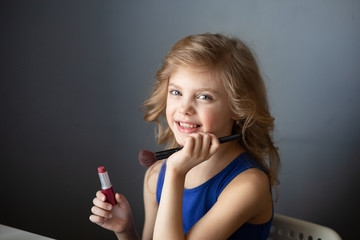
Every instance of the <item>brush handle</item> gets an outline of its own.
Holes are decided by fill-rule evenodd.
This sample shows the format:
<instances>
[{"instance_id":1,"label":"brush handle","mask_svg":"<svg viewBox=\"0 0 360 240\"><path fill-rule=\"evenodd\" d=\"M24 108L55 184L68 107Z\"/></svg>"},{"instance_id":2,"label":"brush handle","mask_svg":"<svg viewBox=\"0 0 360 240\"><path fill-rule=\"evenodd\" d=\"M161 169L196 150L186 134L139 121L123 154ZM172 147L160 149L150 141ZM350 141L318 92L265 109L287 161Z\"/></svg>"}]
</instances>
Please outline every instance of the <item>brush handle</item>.
<instances>
[{"instance_id":1,"label":"brush handle","mask_svg":"<svg viewBox=\"0 0 360 240\"><path fill-rule=\"evenodd\" d=\"M176 148L160 151L155 153L157 161L158 160L159 160L167 158L174 153L182 149L182 147L178 148ZM235 134L228 136L219 138L219 140L220 144L224 143L238 139L240 139L242 136L242 134Z\"/></svg>"}]
</instances>

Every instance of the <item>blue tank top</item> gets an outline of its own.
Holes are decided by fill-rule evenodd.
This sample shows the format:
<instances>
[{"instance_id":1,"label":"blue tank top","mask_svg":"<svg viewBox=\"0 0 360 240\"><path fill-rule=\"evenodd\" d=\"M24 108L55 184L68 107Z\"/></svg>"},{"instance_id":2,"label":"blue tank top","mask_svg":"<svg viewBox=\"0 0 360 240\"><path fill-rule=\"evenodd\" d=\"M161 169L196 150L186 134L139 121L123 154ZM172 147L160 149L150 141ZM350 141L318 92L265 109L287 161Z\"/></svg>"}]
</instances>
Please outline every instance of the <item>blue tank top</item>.
<instances>
[{"instance_id":1,"label":"blue tank top","mask_svg":"<svg viewBox=\"0 0 360 240\"><path fill-rule=\"evenodd\" d=\"M206 182L197 187L190 189L184 189L182 213L183 217L183 228L185 235L195 223L210 210L217 200L222 191L237 175L246 170L252 168L256 168L263 170L251 156L249 153L244 153L240 155L221 171ZM231 240L239 239L246 240L266 240L270 230L272 218L269 221L263 224L253 224L245 223L228 238ZM161 194L166 170L166 161L164 161L159 174L156 193L157 202L160 203Z\"/></svg>"}]
</instances>

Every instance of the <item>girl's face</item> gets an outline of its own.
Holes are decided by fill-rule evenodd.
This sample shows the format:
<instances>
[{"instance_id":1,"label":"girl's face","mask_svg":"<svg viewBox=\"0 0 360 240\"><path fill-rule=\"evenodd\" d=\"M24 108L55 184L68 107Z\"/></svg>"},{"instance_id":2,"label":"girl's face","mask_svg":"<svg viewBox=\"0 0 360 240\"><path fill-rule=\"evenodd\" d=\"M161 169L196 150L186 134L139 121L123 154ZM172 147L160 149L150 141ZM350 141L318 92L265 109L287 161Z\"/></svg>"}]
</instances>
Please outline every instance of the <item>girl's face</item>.
<instances>
[{"instance_id":1,"label":"girl's face","mask_svg":"<svg viewBox=\"0 0 360 240\"><path fill-rule=\"evenodd\" d=\"M204 71L200 71L190 67L180 67L171 76L169 80L167 100L166 111L166 115L167 121L179 145L184 145L184 139L188 134L200 132L214 133L217 137L223 137L231 134L234 117L228 105L227 96L222 83L220 79L213 78L210 73Z\"/></svg>"}]
</instances>

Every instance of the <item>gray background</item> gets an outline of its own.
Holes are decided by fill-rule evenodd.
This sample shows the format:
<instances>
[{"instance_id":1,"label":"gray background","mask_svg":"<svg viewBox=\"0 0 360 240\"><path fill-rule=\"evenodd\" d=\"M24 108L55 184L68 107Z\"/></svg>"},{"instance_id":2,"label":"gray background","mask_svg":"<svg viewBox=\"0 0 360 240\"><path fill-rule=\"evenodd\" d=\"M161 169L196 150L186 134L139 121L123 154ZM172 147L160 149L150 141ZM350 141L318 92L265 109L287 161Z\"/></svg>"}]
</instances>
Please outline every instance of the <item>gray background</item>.
<instances>
[{"instance_id":1,"label":"gray background","mask_svg":"<svg viewBox=\"0 0 360 240\"><path fill-rule=\"evenodd\" d=\"M358 226L359 209L360 127L360 0L253 1L28 1L11 1L0 2L0 67L0 108L1 210L0 223L59 239L115 239L113 234L91 223L88 219L94 195L100 186L97 174L97 166L104 165L108 168L116 191L124 193L131 203L137 228L141 231L143 219L142 186L144 170L138 163L137 157L140 149L158 150L154 140L154 125L144 122L140 106L149 94L157 70L163 57L175 41L189 34L207 32L219 32L240 37L255 51L268 89L271 110L276 119L275 142L279 146L282 159L280 198L275 208L276 212L326 225L334 229L345 239L352 239Z\"/></svg>"}]
</instances>

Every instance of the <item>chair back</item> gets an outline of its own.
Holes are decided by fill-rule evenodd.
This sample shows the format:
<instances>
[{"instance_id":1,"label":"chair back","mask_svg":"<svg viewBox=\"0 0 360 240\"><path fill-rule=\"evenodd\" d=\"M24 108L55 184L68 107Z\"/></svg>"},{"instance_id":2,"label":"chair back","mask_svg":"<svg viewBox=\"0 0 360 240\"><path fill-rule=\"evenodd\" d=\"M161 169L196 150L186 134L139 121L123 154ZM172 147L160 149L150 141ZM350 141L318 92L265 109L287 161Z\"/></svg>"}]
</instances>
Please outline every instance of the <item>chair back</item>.
<instances>
[{"instance_id":1,"label":"chair back","mask_svg":"<svg viewBox=\"0 0 360 240\"><path fill-rule=\"evenodd\" d=\"M341 237L332 229L325 226L298 219L291 217L278 214L275 213L274 216L268 240L341 240Z\"/></svg>"}]
</instances>

